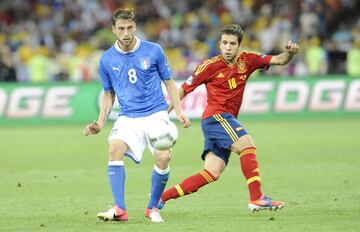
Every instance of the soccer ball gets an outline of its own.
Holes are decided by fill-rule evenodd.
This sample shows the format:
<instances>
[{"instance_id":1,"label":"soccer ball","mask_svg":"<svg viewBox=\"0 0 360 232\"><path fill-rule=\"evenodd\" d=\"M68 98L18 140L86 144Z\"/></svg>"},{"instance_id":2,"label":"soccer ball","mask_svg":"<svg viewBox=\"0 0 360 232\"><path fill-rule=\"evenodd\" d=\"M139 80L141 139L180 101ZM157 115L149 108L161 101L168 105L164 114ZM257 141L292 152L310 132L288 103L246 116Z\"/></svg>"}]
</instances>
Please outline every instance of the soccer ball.
<instances>
[{"instance_id":1,"label":"soccer ball","mask_svg":"<svg viewBox=\"0 0 360 232\"><path fill-rule=\"evenodd\" d=\"M147 136L148 134L148 139L152 147L156 150L165 150L169 149L174 146L178 137L178 131L176 125L171 121L166 121L164 120L157 123L154 123L149 126Z\"/></svg>"}]
</instances>

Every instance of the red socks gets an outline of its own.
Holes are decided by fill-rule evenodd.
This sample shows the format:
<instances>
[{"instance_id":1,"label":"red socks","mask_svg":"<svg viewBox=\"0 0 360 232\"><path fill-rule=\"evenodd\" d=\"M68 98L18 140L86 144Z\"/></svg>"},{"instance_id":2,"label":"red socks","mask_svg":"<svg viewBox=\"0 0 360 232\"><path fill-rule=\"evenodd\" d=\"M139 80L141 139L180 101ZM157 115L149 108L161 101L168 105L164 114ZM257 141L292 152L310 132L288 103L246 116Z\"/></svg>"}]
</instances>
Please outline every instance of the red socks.
<instances>
[{"instance_id":1,"label":"red socks","mask_svg":"<svg viewBox=\"0 0 360 232\"><path fill-rule=\"evenodd\" d=\"M262 195L258 164L256 160L256 147L250 147L245 149L240 152L240 162L242 171L247 181L250 197L250 202L259 199ZM215 177L207 170L205 168L204 170L194 175L187 178L177 185L168 189L162 194L161 199L165 202L170 199L175 199L179 197L193 193L203 186L212 182L216 181Z\"/></svg>"},{"instance_id":2,"label":"red socks","mask_svg":"<svg viewBox=\"0 0 360 232\"><path fill-rule=\"evenodd\" d=\"M256 148L254 147L250 147L245 149L240 152L240 162L242 171L247 181L249 191L250 195L250 200L253 201L259 199L262 195L260 179L259 172L258 164L256 160Z\"/></svg>"},{"instance_id":3,"label":"red socks","mask_svg":"<svg viewBox=\"0 0 360 232\"><path fill-rule=\"evenodd\" d=\"M175 199L182 196L190 194L197 191L198 189L207 184L216 181L215 177L208 171L205 168L204 170L194 175L189 177L184 180L179 184L172 187L167 190L162 194L161 198L164 202L170 199Z\"/></svg>"}]
</instances>

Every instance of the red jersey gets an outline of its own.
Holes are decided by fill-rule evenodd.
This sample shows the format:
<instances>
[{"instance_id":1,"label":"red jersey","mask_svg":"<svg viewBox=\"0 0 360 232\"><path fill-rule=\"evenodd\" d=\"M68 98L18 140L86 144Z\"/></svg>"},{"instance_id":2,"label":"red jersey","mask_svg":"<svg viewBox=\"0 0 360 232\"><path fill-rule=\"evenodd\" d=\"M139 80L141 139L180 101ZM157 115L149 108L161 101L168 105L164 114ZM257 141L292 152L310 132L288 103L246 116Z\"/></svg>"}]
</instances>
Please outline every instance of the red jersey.
<instances>
[{"instance_id":1,"label":"red jersey","mask_svg":"<svg viewBox=\"0 0 360 232\"><path fill-rule=\"evenodd\" d=\"M207 94L207 105L202 115L202 120L215 114L226 113L231 113L236 119L241 105L246 83L252 73L257 69L268 67L272 56L270 55L261 55L254 53L242 52L238 58L237 62L233 65L228 63L219 55L204 61L203 63L199 65L187 81L182 84L182 87L186 93L190 93L192 91L198 86L205 83Z\"/></svg>"}]
</instances>

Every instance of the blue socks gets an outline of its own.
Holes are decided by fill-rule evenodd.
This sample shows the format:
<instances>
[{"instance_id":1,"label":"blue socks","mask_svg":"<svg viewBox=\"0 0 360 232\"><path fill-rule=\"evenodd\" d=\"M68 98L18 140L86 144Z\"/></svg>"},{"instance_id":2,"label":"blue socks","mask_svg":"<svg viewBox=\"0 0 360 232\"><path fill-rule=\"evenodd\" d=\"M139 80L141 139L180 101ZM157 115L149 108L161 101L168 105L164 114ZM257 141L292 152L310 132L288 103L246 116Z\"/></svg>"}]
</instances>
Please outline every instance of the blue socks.
<instances>
[{"instance_id":1,"label":"blue socks","mask_svg":"<svg viewBox=\"0 0 360 232\"><path fill-rule=\"evenodd\" d=\"M122 161L109 161L108 164L108 172L109 180L112 192L114 198L114 202L118 207L123 209L126 210L125 202L124 198L125 186L125 173L124 162Z\"/></svg>"},{"instance_id":2,"label":"blue socks","mask_svg":"<svg viewBox=\"0 0 360 232\"><path fill-rule=\"evenodd\" d=\"M114 200L114 204L123 209L126 210L125 199L124 195L125 189L125 170L123 161L108 161L108 172L109 180ZM169 177L170 172L170 168L163 170L159 169L155 164L152 172L151 183L151 195L147 209L148 208L150 209L157 206L161 196L164 190Z\"/></svg>"},{"instance_id":3,"label":"blue socks","mask_svg":"<svg viewBox=\"0 0 360 232\"><path fill-rule=\"evenodd\" d=\"M157 208L158 204L158 203L163 192L169 177L170 171L170 167L169 167L164 170L159 169L155 164L154 167L152 174L151 183L151 193L149 203L147 208L150 209L154 207Z\"/></svg>"}]
</instances>

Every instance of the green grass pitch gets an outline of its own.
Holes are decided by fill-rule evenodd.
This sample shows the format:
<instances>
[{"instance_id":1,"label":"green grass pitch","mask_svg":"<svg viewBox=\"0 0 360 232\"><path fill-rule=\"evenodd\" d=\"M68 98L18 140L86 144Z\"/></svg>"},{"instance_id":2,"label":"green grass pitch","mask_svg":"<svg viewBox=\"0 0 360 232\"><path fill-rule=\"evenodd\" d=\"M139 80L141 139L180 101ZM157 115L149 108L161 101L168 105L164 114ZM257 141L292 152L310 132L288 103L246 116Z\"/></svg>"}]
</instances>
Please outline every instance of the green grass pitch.
<instances>
[{"instance_id":1,"label":"green grass pitch","mask_svg":"<svg viewBox=\"0 0 360 232\"><path fill-rule=\"evenodd\" d=\"M233 154L228 166L219 181L204 187L198 193L176 200L169 201L161 213L166 222L162 224L154 224L145 218L143 212L148 200L147 196L150 186L150 175L153 164L152 156L146 151L142 164L136 165L126 158L126 199L129 215L128 223L102 222L96 218L97 212L106 209L112 202L106 171L107 167L107 137L111 123L98 136L86 137L82 136L83 125L61 126L34 126L0 127L0 231L166 231L170 232L183 231L360 231L360 119L352 118L339 118L324 120L279 120L259 121L251 120L242 122L253 137L256 144L264 192L273 198L285 201L287 207L277 212L264 211L252 214L247 208L248 196L245 180L240 172L238 157ZM167 187L172 186L188 176L202 169L203 163L199 158L203 141L199 122L194 120L191 129L180 129L180 138L174 149L171 164L171 176Z\"/></svg>"}]
</instances>

